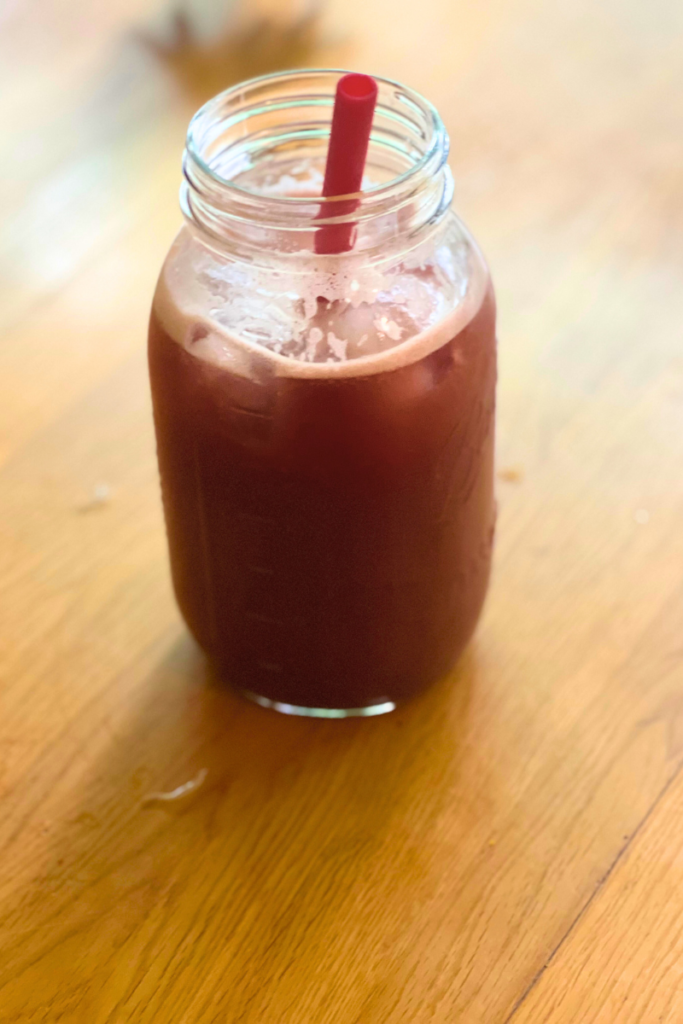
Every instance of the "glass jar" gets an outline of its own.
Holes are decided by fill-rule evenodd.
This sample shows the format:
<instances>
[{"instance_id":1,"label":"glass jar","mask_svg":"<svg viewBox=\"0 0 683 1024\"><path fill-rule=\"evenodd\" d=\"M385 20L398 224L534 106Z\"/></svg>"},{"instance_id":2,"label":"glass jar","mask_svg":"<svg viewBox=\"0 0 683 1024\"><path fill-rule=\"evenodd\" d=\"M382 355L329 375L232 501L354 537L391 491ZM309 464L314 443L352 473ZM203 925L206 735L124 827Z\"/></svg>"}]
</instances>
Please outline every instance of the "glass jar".
<instances>
[{"instance_id":1,"label":"glass jar","mask_svg":"<svg viewBox=\"0 0 683 1024\"><path fill-rule=\"evenodd\" d=\"M320 198L336 83L342 71L299 71L260 78L231 88L205 105L189 124L181 199L186 221L164 263L155 295L149 333L149 360L160 473L175 595L188 626L224 678L261 704L291 713L336 717L387 712L449 671L474 631L487 589L494 529L493 446L496 365L494 299L486 265L469 232L450 209L453 187L447 164L448 138L437 112L421 96L397 83L381 79L362 192L352 201ZM316 254L317 231L336 224L352 224L352 249L338 254Z\"/></svg>"}]
</instances>

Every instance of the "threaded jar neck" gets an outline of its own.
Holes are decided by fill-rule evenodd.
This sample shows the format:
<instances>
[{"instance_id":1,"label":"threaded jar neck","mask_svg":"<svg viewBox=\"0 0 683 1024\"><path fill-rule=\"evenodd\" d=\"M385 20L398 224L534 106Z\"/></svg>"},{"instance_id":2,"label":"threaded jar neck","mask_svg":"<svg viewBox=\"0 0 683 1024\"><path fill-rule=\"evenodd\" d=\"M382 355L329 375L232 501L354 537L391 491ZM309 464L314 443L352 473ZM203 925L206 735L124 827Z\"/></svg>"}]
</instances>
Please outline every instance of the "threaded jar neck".
<instances>
[{"instance_id":1,"label":"threaded jar neck","mask_svg":"<svg viewBox=\"0 0 683 1024\"><path fill-rule=\"evenodd\" d=\"M316 231L324 224L355 223L353 252L372 260L391 249L394 253L414 248L442 218L452 203L453 185L447 162L449 139L436 109L417 93L393 81L377 78L379 92L368 153L363 191L354 196L320 198L337 80L346 72L335 70L311 70L270 75L244 82L216 96L200 109L190 123L183 160L182 210L192 230L209 246L225 254L258 261L263 251L288 257L313 254ZM333 216L339 198L355 199L353 212ZM349 254L326 255L325 260L338 261Z\"/></svg>"}]
</instances>

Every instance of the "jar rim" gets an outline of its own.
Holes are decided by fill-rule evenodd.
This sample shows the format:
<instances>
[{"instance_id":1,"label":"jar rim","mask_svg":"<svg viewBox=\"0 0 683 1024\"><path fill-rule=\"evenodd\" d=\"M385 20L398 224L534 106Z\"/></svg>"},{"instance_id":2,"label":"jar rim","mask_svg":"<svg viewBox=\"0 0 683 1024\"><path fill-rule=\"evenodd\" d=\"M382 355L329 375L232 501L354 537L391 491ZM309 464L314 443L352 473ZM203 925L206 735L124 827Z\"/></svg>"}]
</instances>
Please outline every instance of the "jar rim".
<instances>
[{"instance_id":1,"label":"jar rim","mask_svg":"<svg viewBox=\"0 0 683 1024\"><path fill-rule=\"evenodd\" d=\"M268 193L258 189L248 187L220 174L203 155L204 135L211 124L231 122L230 113L226 117L220 113L234 107L233 121L245 120L259 108L259 103L246 103L248 92L299 79L303 82L320 78L327 79L333 86L329 93L319 96L317 102L331 109L334 101L334 86L338 78L348 73L344 69L313 68L292 70L261 75L235 84L207 101L193 116L188 127L185 145L187 154L201 174L206 176L213 185L238 199L266 203L269 209L293 212L297 209L311 204L311 197ZM404 171L385 182L370 185L359 192L343 196L315 197L315 202L322 207L353 198L366 203L381 203L429 171L436 171L446 163L449 146L448 134L435 106L415 90L393 79L372 75L377 83L394 91L420 115L429 134L423 154ZM289 106L286 93L280 102L271 101L268 105L272 110Z\"/></svg>"}]
</instances>

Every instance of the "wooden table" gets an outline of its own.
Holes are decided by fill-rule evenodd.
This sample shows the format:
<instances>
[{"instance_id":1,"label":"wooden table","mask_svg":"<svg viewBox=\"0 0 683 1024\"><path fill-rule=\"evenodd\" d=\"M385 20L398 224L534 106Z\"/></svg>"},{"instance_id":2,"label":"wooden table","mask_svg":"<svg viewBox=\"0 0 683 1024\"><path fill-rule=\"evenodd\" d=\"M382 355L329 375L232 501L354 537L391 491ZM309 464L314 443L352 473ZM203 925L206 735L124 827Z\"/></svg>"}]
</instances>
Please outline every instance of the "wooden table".
<instances>
[{"instance_id":1,"label":"wooden table","mask_svg":"<svg viewBox=\"0 0 683 1024\"><path fill-rule=\"evenodd\" d=\"M334 0L317 16L275 6L239 7L230 33L209 44L152 45L139 34L164 32L164 14L148 0L22 0L0 10L3 212L0 234L0 651L2 682L0 722L0 1023L5 1024L391 1024L462 1021L466 1024L681 1024L683 1009L683 7L673 0L489 0ZM247 704L211 681L181 623L170 592L143 351L146 319L158 267L180 221L176 200L184 126L201 98L239 77L288 63L345 65L403 79L434 99L451 130L458 205L490 258L500 304L499 527L494 582L477 638L454 677L390 717L341 723L286 719ZM195 792L165 804L145 797L205 778Z\"/></svg>"}]
</instances>

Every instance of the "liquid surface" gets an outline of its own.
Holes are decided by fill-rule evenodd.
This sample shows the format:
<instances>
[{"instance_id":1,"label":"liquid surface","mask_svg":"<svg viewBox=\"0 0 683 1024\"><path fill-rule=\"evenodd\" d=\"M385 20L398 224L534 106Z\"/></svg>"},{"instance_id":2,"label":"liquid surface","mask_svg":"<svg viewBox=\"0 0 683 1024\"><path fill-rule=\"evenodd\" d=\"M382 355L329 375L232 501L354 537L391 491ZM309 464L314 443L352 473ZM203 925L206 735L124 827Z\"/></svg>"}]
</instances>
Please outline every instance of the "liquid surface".
<instances>
[{"instance_id":1,"label":"liquid surface","mask_svg":"<svg viewBox=\"0 0 683 1024\"><path fill-rule=\"evenodd\" d=\"M369 264L364 256L349 255L331 271L329 258L296 254L288 264L280 258L269 267L265 253L263 266L216 258L183 230L172 247L156 291L155 311L167 332L197 357L251 378L265 375L316 377L384 372L409 363L445 343L467 324L481 304L487 276L476 263L478 256L454 219L441 233L438 244L425 243L397 264Z\"/></svg>"}]
</instances>

